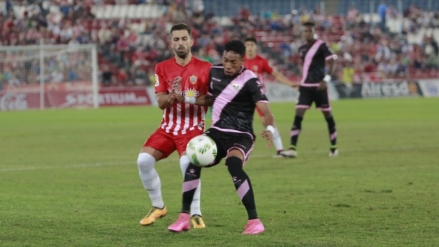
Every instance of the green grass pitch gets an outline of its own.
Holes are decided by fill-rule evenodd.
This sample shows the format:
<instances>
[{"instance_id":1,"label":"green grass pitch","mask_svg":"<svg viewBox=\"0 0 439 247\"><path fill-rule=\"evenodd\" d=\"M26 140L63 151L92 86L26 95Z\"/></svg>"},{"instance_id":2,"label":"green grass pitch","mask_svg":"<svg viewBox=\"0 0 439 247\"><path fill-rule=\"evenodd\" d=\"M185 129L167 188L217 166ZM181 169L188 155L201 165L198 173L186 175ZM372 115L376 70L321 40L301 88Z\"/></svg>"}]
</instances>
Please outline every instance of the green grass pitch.
<instances>
[{"instance_id":1,"label":"green grass pitch","mask_svg":"<svg viewBox=\"0 0 439 247\"><path fill-rule=\"evenodd\" d=\"M202 209L207 229L192 229L186 233L175 234L167 231L167 227L177 218L181 205L181 189L182 175L175 155L155 165L161 177L163 195L170 213L150 227L140 227L139 220L148 212L150 201L140 182L136 164L137 154L146 138L158 127L162 113L157 107L145 107L32 111L0 113L0 246L249 246L439 246L439 98L404 98L398 99L347 100L333 102L334 114L337 123L340 157L328 158L329 142L326 124L320 112L314 109L307 112L298 145L299 158L293 159L273 159L274 149L268 150L262 138L258 138L255 149L245 168L253 183L259 216L265 225L266 232L257 236L243 236L241 232L246 222L246 213L237 195L227 170L223 164L203 171ZM285 146L289 143L289 134L294 112L294 103L271 104ZM255 117L255 129L258 135L262 128L259 120Z\"/></svg>"}]
</instances>

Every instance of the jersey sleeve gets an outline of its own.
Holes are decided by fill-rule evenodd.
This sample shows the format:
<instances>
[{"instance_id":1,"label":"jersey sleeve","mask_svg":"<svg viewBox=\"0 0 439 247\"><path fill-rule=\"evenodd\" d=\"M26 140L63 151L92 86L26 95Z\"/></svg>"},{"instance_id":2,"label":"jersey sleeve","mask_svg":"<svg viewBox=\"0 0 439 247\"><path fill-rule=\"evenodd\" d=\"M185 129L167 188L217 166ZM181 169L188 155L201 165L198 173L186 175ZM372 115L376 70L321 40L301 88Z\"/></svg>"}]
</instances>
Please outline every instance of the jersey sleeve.
<instances>
[{"instance_id":1,"label":"jersey sleeve","mask_svg":"<svg viewBox=\"0 0 439 247\"><path fill-rule=\"evenodd\" d=\"M210 64L206 64L202 69L203 77L203 82L201 86L203 87L199 89L201 95L207 94L209 92L210 84L210 70L211 66Z\"/></svg>"},{"instance_id":2,"label":"jersey sleeve","mask_svg":"<svg viewBox=\"0 0 439 247\"><path fill-rule=\"evenodd\" d=\"M212 69L210 69L208 75L208 87L207 94L211 96L213 96L213 86L212 73Z\"/></svg>"},{"instance_id":3,"label":"jersey sleeve","mask_svg":"<svg viewBox=\"0 0 439 247\"><path fill-rule=\"evenodd\" d=\"M251 95L251 96L253 103L262 102L268 102L268 100L264 92L264 90L261 82L256 78L251 78L247 83L248 89Z\"/></svg>"},{"instance_id":4,"label":"jersey sleeve","mask_svg":"<svg viewBox=\"0 0 439 247\"><path fill-rule=\"evenodd\" d=\"M262 68L263 72L264 72L271 75L273 73L274 69L271 67L266 59L264 59L263 62L263 70Z\"/></svg>"},{"instance_id":5,"label":"jersey sleeve","mask_svg":"<svg viewBox=\"0 0 439 247\"><path fill-rule=\"evenodd\" d=\"M332 53L327 46L326 43L323 43L320 47L321 52L323 56L325 59L326 60L332 59L333 58L333 54Z\"/></svg>"},{"instance_id":6,"label":"jersey sleeve","mask_svg":"<svg viewBox=\"0 0 439 247\"><path fill-rule=\"evenodd\" d=\"M163 76L163 73L160 66L158 65L156 65L155 70L155 93L159 93L168 92L167 90L167 86L166 81Z\"/></svg>"}]
</instances>

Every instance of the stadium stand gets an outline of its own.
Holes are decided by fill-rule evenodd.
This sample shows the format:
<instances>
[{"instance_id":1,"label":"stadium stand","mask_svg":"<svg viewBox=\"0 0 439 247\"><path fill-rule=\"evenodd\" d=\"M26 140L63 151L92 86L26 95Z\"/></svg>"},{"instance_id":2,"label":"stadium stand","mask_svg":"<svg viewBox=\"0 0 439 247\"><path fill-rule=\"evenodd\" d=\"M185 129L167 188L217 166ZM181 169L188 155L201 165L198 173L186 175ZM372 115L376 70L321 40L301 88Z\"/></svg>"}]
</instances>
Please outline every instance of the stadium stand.
<instances>
[{"instance_id":1,"label":"stadium stand","mask_svg":"<svg viewBox=\"0 0 439 247\"><path fill-rule=\"evenodd\" d=\"M418 0L414 6L414 1L404 0L387 0L385 9L386 23L382 27L378 7L381 1L341 0L337 1L338 5L326 6L319 0L298 0L294 1L272 0L244 0L240 1L226 0L177 0L173 1L161 0L29 0L17 1L5 0L0 15L1 30L0 45L5 46L36 44L43 40L45 44L73 44L98 43L100 78L103 86L126 85L151 85L154 77L153 70L156 63L171 56L167 44L169 39L168 32L172 23L187 22L193 27L193 35L196 41L194 47L195 54L213 63L219 63L224 42L236 37L242 39L248 36L255 36L260 42L261 52L270 59L272 64L293 80L300 78L300 60L296 50L301 43L299 26L302 21L311 20L316 22L318 36L325 40L338 57L338 80L348 83L367 81L379 81L391 78L439 78L439 10L439 1L431 0ZM325 14L321 10L329 10L335 6L335 14Z\"/></svg>"}]
</instances>

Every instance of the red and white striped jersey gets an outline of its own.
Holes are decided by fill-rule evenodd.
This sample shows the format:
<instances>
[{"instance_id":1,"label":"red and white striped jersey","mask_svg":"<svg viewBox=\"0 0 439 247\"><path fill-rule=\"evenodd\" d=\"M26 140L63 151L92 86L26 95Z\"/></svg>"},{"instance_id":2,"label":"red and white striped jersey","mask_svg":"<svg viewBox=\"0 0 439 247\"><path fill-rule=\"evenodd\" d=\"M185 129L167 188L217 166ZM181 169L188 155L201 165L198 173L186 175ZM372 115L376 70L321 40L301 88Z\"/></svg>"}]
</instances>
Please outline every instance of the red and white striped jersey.
<instances>
[{"instance_id":1,"label":"red and white striped jersey","mask_svg":"<svg viewBox=\"0 0 439 247\"><path fill-rule=\"evenodd\" d=\"M196 97L207 94L209 82L209 71L212 66L209 62L203 61L193 56L191 60L185 67L180 65L172 58L157 64L155 70L155 93L170 93L172 90L172 83L176 77L182 77L181 89L183 96ZM160 127L168 133L172 133L174 135L181 135L187 132L195 129L204 130L205 121L204 120L207 107L203 106L198 106L193 104L183 103L175 103L164 110L161 125Z\"/></svg>"}]
</instances>

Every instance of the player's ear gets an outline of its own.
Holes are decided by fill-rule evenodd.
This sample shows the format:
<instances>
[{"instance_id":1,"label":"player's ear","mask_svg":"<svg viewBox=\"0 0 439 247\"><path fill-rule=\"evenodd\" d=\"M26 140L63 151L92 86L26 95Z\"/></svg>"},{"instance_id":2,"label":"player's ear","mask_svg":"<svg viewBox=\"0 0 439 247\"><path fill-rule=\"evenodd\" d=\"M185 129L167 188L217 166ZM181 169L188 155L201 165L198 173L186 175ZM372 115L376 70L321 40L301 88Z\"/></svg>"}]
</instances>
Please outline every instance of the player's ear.
<instances>
[{"instance_id":1,"label":"player's ear","mask_svg":"<svg viewBox=\"0 0 439 247\"><path fill-rule=\"evenodd\" d=\"M194 40L191 36L190 39L190 43L191 47L192 47L194 43Z\"/></svg>"}]
</instances>

